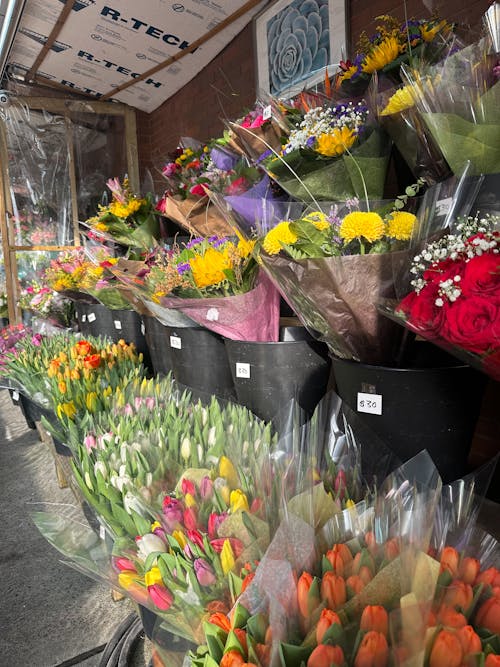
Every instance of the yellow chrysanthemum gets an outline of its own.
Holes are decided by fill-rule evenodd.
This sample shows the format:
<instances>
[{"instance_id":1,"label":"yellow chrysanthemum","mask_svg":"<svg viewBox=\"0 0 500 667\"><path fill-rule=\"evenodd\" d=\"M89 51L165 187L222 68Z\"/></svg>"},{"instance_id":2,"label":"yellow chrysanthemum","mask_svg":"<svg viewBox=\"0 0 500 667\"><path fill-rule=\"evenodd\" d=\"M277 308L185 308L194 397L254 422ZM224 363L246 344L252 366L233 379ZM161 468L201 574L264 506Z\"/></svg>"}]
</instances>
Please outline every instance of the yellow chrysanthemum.
<instances>
[{"instance_id":1,"label":"yellow chrysanthemum","mask_svg":"<svg viewBox=\"0 0 500 667\"><path fill-rule=\"evenodd\" d=\"M232 268L232 263L229 257L227 248L221 251L209 247L203 255L198 255L189 261L196 286L202 288L219 284L227 278L224 271Z\"/></svg>"},{"instance_id":2,"label":"yellow chrysanthemum","mask_svg":"<svg viewBox=\"0 0 500 667\"><path fill-rule=\"evenodd\" d=\"M122 204L121 202L115 201L109 206L109 212L117 217L124 218L128 217L139 210L144 200L140 200L135 198L131 198L127 204Z\"/></svg>"},{"instance_id":3,"label":"yellow chrysanthemum","mask_svg":"<svg viewBox=\"0 0 500 667\"><path fill-rule=\"evenodd\" d=\"M303 219L304 220L311 223L314 227L320 231L330 228L330 224L327 217L323 212L319 211L314 211L305 216Z\"/></svg>"},{"instance_id":4,"label":"yellow chrysanthemum","mask_svg":"<svg viewBox=\"0 0 500 667\"><path fill-rule=\"evenodd\" d=\"M412 94L410 86L405 86L397 90L389 99L385 107L379 115L384 116L391 115L402 111L409 108L413 107L415 103Z\"/></svg>"},{"instance_id":5,"label":"yellow chrysanthemum","mask_svg":"<svg viewBox=\"0 0 500 667\"><path fill-rule=\"evenodd\" d=\"M353 145L357 136L353 130L345 126L340 128L336 128L330 133L321 134L317 139L315 151L320 154L329 157L333 157L341 155Z\"/></svg>"},{"instance_id":6,"label":"yellow chrysanthemum","mask_svg":"<svg viewBox=\"0 0 500 667\"><path fill-rule=\"evenodd\" d=\"M358 238L363 238L370 242L373 242L380 239L385 234L385 225L383 220L380 215L374 212L357 212L355 211L348 214L343 220L339 230L339 234L341 238L348 242Z\"/></svg>"},{"instance_id":7,"label":"yellow chrysanthemum","mask_svg":"<svg viewBox=\"0 0 500 667\"><path fill-rule=\"evenodd\" d=\"M405 241L410 239L417 219L414 214L402 211L394 211L388 219L386 235L392 238Z\"/></svg>"},{"instance_id":8,"label":"yellow chrysanthemum","mask_svg":"<svg viewBox=\"0 0 500 667\"><path fill-rule=\"evenodd\" d=\"M240 257L245 258L249 256L253 251L255 244L255 240L250 240L240 239L237 245L237 252Z\"/></svg>"},{"instance_id":9,"label":"yellow chrysanthemum","mask_svg":"<svg viewBox=\"0 0 500 667\"><path fill-rule=\"evenodd\" d=\"M401 46L396 37L387 37L386 39L372 48L371 52L366 55L362 64L362 71L365 73L370 74L381 69L396 59L401 54Z\"/></svg>"},{"instance_id":10,"label":"yellow chrysanthemum","mask_svg":"<svg viewBox=\"0 0 500 667\"><path fill-rule=\"evenodd\" d=\"M297 241L297 236L290 229L290 221L282 221L268 232L265 237L262 244L263 249L269 254L272 255L278 254L282 248L283 244L287 245L291 245Z\"/></svg>"}]
</instances>

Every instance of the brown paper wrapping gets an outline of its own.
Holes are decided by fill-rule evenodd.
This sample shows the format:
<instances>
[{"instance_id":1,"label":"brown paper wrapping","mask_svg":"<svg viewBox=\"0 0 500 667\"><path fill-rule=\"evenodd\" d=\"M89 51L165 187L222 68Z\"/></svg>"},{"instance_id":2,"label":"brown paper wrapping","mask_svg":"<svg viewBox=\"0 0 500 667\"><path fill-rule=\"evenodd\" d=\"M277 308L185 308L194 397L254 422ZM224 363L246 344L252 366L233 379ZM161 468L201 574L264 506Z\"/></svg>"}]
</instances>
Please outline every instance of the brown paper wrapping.
<instances>
[{"instance_id":1,"label":"brown paper wrapping","mask_svg":"<svg viewBox=\"0 0 500 667\"><path fill-rule=\"evenodd\" d=\"M214 235L222 237L234 235L234 231L213 205L209 201L208 196L195 201L187 199L185 200L176 200L170 197L167 197L165 209L165 215L173 220L192 235L205 237Z\"/></svg>"},{"instance_id":2,"label":"brown paper wrapping","mask_svg":"<svg viewBox=\"0 0 500 667\"><path fill-rule=\"evenodd\" d=\"M281 151L282 146L281 137L283 133L280 128L275 122L271 120L256 128L245 128L235 123L231 123L231 127L232 133L231 137L234 143L246 154L251 158L255 159L271 148L278 153Z\"/></svg>"},{"instance_id":3,"label":"brown paper wrapping","mask_svg":"<svg viewBox=\"0 0 500 667\"><path fill-rule=\"evenodd\" d=\"M395 359L402 334L402 328L384 316L376 309L382 298L396 298L395 280L400 274L402 267L408 260L406 251L390 253L295 260L280 256L261 255L266 270L306 327L315 330L328 345L333 353L340 357L370 363L390 363Z\"/></svg>"}]
</instances>

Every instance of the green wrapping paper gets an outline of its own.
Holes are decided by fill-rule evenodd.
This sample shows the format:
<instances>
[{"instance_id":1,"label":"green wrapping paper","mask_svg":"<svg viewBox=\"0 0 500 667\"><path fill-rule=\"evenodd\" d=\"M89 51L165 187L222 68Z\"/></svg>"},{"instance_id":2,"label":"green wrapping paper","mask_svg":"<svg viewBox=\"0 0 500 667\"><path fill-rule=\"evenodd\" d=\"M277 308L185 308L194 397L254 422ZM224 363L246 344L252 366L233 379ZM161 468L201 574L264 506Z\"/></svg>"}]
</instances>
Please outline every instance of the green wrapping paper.
<instances>
[{"instance_id":1,"label":"green wrapping paper","mask_svg":"<svg viewBox=\"0 0 500 667\"><path fill-rule=\"evenodd\" d=\"M333 159L321 158L310 151L296 150L280 158L268 161L266 167L270 176L276 180L282 188L295 198L310 201L312 196L318 200L344 200L356 196L364 199L366 194L371 199L378 199L382 198L389 158L391 142L386 134L378 130L373 130L365 141L348 154ZM289 167L295 171L300 180L293 175Z\"/></svg>"}]
</instances>

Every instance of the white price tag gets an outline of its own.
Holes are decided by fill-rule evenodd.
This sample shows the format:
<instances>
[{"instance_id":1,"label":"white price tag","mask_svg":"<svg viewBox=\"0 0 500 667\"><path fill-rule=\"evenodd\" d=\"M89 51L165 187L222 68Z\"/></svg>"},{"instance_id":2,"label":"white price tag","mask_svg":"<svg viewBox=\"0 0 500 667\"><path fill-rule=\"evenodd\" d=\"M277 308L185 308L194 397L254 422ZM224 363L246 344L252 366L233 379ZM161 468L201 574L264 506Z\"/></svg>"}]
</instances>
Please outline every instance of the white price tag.
<instances>
[{"instance_id":1,"label":"white price tag","mask_svg":"<svg viewBox=\"0 0 500 667\"><path fill-rule=\"evenodd\" d=\"M265 120L269 120L272 116L272 109L271 105L267 105L269 106L264 107L262 115L264 121Z\"/></svg>"},{"instance_id":2,"label":"white price tag","mask_svg":"<svg viewBox=\"0 0 500 667\"><path fill-rule=\"evenodd\" d=\"M377 394L373 394L358 392L357 397L357 411L372 414L378 415L382 415L382 395Z\"/></svg>"},{"instance_id":3,"label":"white price tag","mask_svg":"<svg viewBox=\"0 0 500 667\"><path fill-rule=\"evenodd\" d=\"M245 378L249 379L251 377L250 364L248 363L241 363L237 362L236 365L236 377L239 378Z\"/></svg>"},{"instance_id":4,"label":"white price tag","mask_svg":"<svg viewBox=\"0 0 500 667\"><path fill-rule=\"evenodd\" d=\"M115 320L114 323L115 329L120 330L122 329L122 324L120 320Z\"/></svg>"},{"instance_id":5,"label":"white price tag","mask_svg":"<svg viewBox=\"0 0 500 667\"><path fill-rule=\"evenodd\" d=\"M82 314L81 319L81 320L83 323L86 322L87 318L87 315L86 314Z\"/></svg>"},{"instance_id":6,"label":"white price tag","mask_svg":"<svg viewBox=\"0 0 500 667\"><path fill-rule=\"evenodd\" d=\"M180 337L171 335L170 338L170 347L178 349L182 349L182 341Z\"/></svg>"},{"instance_id":7,"label":"white price tag","mask_svg":"<svg viewBox=\"0 0 500 667\"><path fill-rule=\"evenodd\" d=\"M100 525L99 530L99 536L101 540L104 540L106 536L106 531L104 527L105 526Z\"/></svg>"},{"instance_id":8,"label":"white price tag","mask_svg":"<svg viewBox=\"0 0 500 667\"><path fill-rule=\"evenodd\" d=\"M144 322L141 322L141 331L142 335L145 335L145 327Z\"/></svg>"},{"instance_id":9,"label":"white price tag","mask_svg":"<svg viewBox=\"0 0 500 667\"><path fill-rule=\"evenodd\" d=\"M435 214L437 216L443 216L447 215L451 208L453 199L450 197L437 201L436 205Z\"/></svg>"},{"instance_id":10,"label":"white price tag","mask_svg":"<svg viewBox=\"0 0 500 667\"><path fill-rule=\"evenodd\" d=\"M20 395L18 391L13 391L12 395L12 399L15 401L18 401L20 397Z\"/></svg>"},{"instance_id":11,"label":"white price tag","mask_svg":"<svg viewBox=\"0 0 500 667\"><path fill-rule=\"evenodd\" d=\"M88 322L94 322L96 320L96 316L95 313L89 313L88 316Z\"/></svg>"}]
</instances>

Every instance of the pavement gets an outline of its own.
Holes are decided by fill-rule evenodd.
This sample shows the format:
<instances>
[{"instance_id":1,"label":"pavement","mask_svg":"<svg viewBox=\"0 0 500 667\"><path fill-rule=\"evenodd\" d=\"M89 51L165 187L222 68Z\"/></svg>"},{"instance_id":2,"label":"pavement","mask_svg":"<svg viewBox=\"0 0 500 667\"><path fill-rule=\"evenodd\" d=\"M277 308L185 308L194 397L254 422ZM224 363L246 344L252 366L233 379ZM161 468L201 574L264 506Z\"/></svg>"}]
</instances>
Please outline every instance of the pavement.
<instances>
[{"instance_id":1,"label":"pavement","mask_svg":"<svg viewBox=\"0 0 500 667\"><path fill-rule=\"evenodd\" d=\"M19 407L14 406L7 390L0 390L0 497L2 537L0 543L0 667L98 667L104 648L120 624L133 610L132 604L126 599L114 602L110 589L60 562L60 555L39 532L30 518L30 511L38 509L36 503L70 504L81 510L70 488L59 488L53 456L47 444L40 441L37 431L29 429ZM132 660L134 666L140 667L150 664L150 648L147 641L141 639Z\"/></svg>"}]
</instances>

